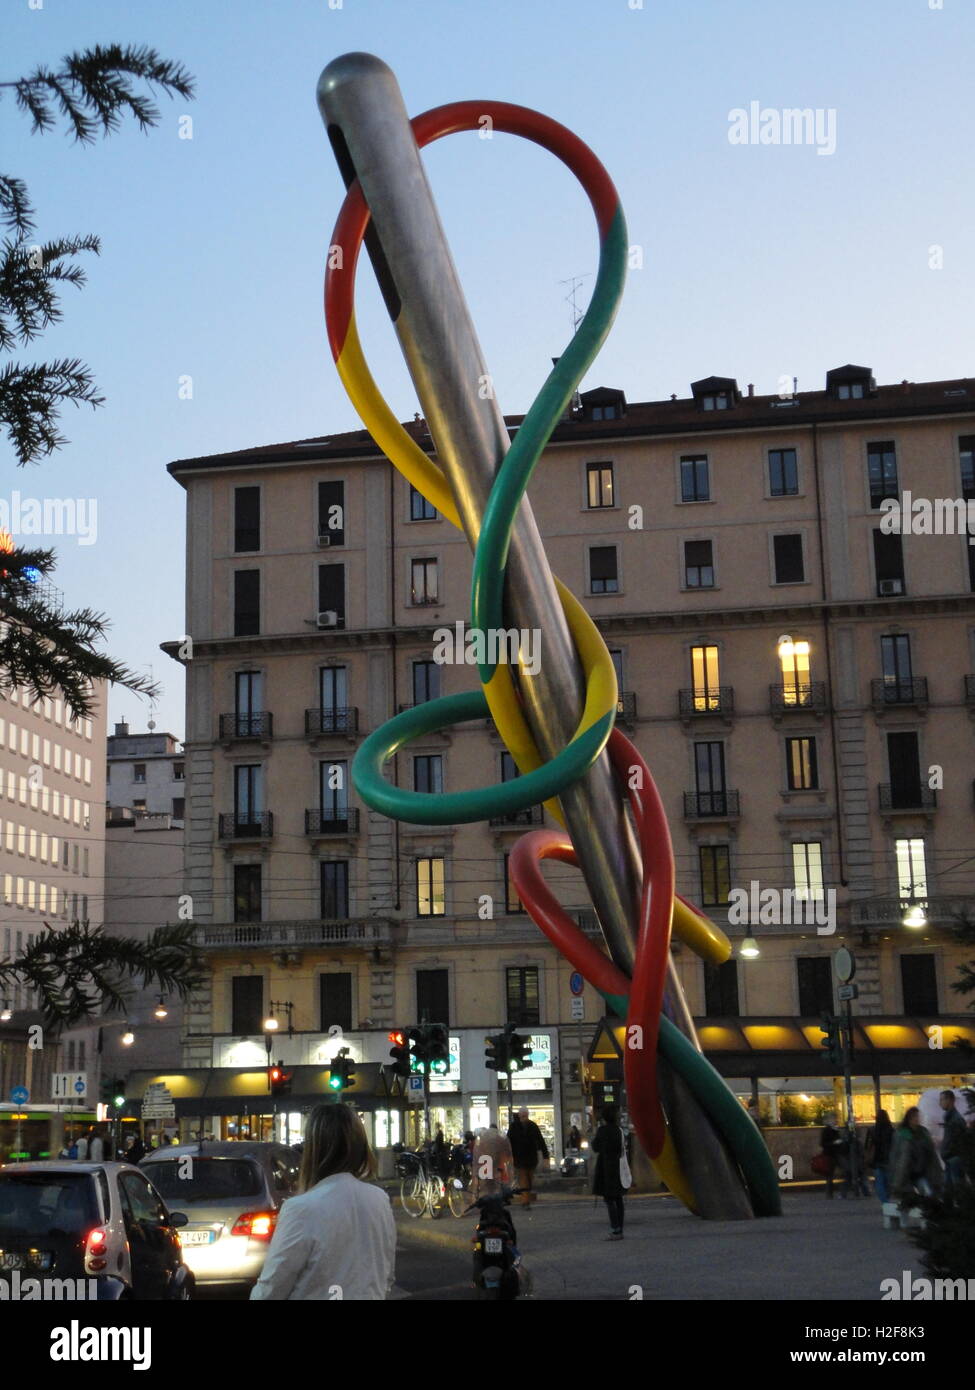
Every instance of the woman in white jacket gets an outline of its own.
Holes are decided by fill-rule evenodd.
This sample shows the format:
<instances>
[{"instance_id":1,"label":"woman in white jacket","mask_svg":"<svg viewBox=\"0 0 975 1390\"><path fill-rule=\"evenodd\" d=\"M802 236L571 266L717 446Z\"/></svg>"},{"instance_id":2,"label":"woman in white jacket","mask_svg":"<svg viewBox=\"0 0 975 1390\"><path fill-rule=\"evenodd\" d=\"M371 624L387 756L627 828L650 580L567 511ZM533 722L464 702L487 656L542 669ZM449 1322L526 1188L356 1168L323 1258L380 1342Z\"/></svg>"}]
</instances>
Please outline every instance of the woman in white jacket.
<instances>
[{"instance_id":1,"label":"woman in white jacket","mask_svg":"<svg viewBox=\"0 0 975 1390\"><path fill-rule=\"evenodd\" d=\"M260 1279L251 1291L252 1300L384 1300L393 1282L396 1233L389 1197L382 1189L362 1179L374 1176L376 1163L361 1122L352 1108L340 1103L317 1106L308 1117L299 1184L299 1194L283 1203Z\"/></svg>"}]
</instances>

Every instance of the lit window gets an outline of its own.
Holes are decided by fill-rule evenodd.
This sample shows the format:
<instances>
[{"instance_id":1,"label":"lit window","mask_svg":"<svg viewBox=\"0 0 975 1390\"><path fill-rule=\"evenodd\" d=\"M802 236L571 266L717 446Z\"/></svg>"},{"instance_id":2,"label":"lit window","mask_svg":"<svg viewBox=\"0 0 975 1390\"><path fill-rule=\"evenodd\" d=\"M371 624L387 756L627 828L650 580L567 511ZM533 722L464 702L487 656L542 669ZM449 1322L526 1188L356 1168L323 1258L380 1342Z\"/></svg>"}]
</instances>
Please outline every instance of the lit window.
<instances>
[{"instance_id":1,"label":"lit window","mask_svg":"<svg viewBox=\"0 0 975 1390\"><path fill-rule=\"evenodd\" d=\"M797 842L792 845L794 884L796 897L802 900L819 899L824 897L822 858L822 845L818 842Z\"/></svg>"},{"instance_id":2,"label":"lit window","mask_svg":"<svg viewBox=\"0 0 975 1390\"><path fill-rule=\"evenodd\" d=\"M691 660L694 709L699 712L714 710L720 708L719 675L719 660L718 647L713 645L691 647Z\"/></svg>"},{"instance_id":3,"label":"lit window","mask_svg":"<svg viewBox=\"0 0 975 1390\"><path fill-rule=\"evenodd\" d=\"M587 507L591 509L612 508L615 504L614 473L612 463L593 463L587 465Z\"/></svg>"},{"instance_id":4,"label":"lit window","mask_svg":"<svg viewBox=\"0 0 975 1390\"><path fill-rule=\"evenodd\" d=\"M900 839L895 842L895 851L899 897L903 899L922 899L926 897L927 891L924 840L919 838L912 839Z\"/></svg>"},{"instance_id":5,"label":"lit window","mask_svg":"<svg viewBox=\"0 0 975 1390\"><path fill-rule=\"evenodd\" d=\"M795 642L790 641L780 643L778 650L781 666L783 686L783 704L790 706L799 706L808 702L810 688L810 643L803 640Z\"/></svg>"},{"instance_id":6,"label":"lit window","mask_svg":"<svg viewBox=\"0 0 975 1390\"><path fill-rule=\"evenodd\" d=\"M438 562L434 557L411 560L411 603L415 605L424 605L439 603Z\"/></svg>"},{"instance_id":7,"label":"lit window","mask_svg":"<svg viewBox=\"0 0 975 1390\"><path fill-rule=\"evenodd\" d=\"M416 862L417 888L417 908L419 916L437 916L445 914L445 860L441 857L420 858Z\"/></svg>"}]
</instances>

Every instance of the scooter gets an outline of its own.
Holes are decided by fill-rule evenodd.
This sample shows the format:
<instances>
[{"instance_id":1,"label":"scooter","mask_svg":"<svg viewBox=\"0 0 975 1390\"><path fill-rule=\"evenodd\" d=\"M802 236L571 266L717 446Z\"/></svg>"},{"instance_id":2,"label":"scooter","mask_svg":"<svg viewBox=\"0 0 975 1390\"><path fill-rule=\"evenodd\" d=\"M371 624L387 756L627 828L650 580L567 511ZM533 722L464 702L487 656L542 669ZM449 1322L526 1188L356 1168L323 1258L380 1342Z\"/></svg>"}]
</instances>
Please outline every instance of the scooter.
<instances>
[{"instance_id":1,"label":"scooter","mask_svg":"<svg viewBox=\"0 0 975 1390\"><path fill-rule=\"evenodd\" d=\"M480 1216L472 1238L474 1248L473 1261L473 1283L479 1299L509 1301L517 1298L521 1288L520 1266L521 1257L517 1247L517 1236L512 1219L506 1208L511 1199L509 1194L493 1194L478 1199L468 1210L478 1209Z\"/></svg>"}]
</instances>

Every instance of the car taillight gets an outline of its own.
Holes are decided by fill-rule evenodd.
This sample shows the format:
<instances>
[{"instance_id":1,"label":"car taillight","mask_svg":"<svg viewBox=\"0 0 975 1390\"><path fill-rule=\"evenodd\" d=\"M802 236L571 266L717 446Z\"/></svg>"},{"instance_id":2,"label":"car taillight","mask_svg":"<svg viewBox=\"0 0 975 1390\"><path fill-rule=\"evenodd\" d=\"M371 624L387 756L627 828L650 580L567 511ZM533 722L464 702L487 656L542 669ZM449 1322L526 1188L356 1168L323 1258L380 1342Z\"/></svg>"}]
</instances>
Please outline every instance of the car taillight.
<instances>
[{"instance_id":1,"label":"car taillight","mask_svg":"<svg viewBox=\"0 0 975 1390\"><path fill-rule=\"evenodd\" d=\"M89 1233L86 1244L85 1260L89 1270L98 1271L105 1269L107 1265L108 1233L103 1229L97 1228Z\"/></svg>"},{"instance_id":2,"label":"car taillight","mask_svg":"<svg viewBox=\"0 0 975 1390\"><path fill-rule=\"evenodd\" d=\"M232 1236L247 1236L248 1238L268 1240L272 1236L276 1221L276 1212L248 1212L239 1216L231 1231Z\"/></svg>"}]
</instances>

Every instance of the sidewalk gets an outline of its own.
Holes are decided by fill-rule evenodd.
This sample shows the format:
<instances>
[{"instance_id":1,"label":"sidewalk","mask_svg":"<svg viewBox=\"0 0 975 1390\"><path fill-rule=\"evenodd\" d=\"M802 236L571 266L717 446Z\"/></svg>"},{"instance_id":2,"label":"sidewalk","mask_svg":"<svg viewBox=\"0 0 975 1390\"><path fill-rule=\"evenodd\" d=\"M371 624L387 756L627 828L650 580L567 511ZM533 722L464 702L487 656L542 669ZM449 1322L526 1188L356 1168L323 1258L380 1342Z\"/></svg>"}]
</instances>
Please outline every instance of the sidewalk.
<instances>
[{"instance_id":1,"label":"sidewalk","mask_svg":"<svg viewBox=\"0 0 975 1390\"><path fill-rule=\"evenodd\" d=\"M594 1208L592 1197L544 1195L532 1209L512 1208L521 1250L535 1281L534 1297L545 1300L607 1300L620 1299L774 1301L828 1300L880 1301L882 1279L923 1274L918 1252L903 1233L883 1231L879 1201L872 1199L827 1202L822 1192L785 1193L782 1217L744 1222L705 1222L691 1216L672 1196L627 1198L625 1240L607 1243L608 1226L602 1201ZM413 1220L396 1210L400 1242L441 1246L452 1262L460 1251L470 1253L471 1220L446 1217Z\"/></svg>"}]
</instances>

